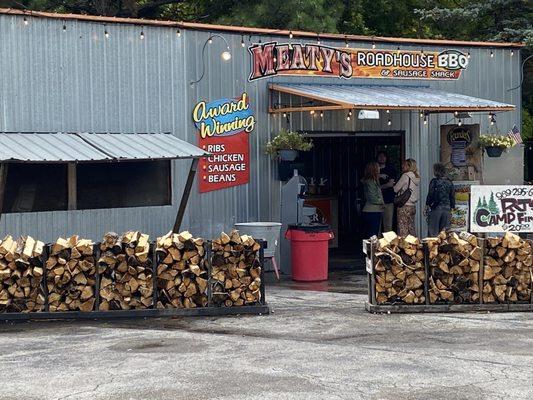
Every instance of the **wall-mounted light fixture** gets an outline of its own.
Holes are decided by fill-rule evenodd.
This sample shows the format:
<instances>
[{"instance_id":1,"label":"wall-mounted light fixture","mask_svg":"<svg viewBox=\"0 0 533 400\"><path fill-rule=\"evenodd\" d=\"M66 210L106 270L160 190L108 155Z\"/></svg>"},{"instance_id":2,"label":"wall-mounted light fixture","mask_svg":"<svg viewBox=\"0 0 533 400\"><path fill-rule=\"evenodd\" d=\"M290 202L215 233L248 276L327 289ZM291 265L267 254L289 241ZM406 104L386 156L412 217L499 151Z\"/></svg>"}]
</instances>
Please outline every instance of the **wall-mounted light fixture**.
<instances>
[{"instance_id":1,"label":"wall-mounted light fixture","mask_svg":"<svg viewBox=\"0 0 533 400\"><path fill-rule=\"evenodd\" d=\"M200 77L196 80L191 82L190 84L193 85L201 81L205 75L205 52L207 45L212 43L214 38L219 38L224 41L226 45L226 49L221 53L221 57L223 61L229 61L231 58L230 46L226 39L222 36L218 34L211 34L204 44L202 50L202 73Z\"/></svg>"}]
</instances>

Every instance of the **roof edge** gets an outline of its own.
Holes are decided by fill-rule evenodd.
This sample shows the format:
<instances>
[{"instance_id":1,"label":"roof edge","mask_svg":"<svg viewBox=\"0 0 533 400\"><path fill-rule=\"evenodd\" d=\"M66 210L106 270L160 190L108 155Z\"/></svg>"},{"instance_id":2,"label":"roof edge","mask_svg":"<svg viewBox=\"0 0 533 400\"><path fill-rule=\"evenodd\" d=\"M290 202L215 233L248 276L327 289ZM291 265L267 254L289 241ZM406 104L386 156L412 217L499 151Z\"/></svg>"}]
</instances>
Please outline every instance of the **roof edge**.
<instances>
[{"instance_id":1,"label":"roof edge","mask_svg":"<svg viewBox=\"0 0 533 400\"><path fill-rule=\"evenodd\" d=\"M370 42L389 43L396 44L400 43L429 45L433 44L438 45L445 45L467 47L520 48L525 47L525 43L468 41L440 39L422 39L356 35L351 35L328 33L321 33L305 31L300 31L278 30L274 29L197 23L179 21L149 20L132 18L97 16L93 15L73 14L64 14L29 10L25 10L6 8L0 8L0 14L7 15L15 15L36 17L67 20L75 20L91 22L111 23L167 27L173 27L194 30L228 32L244 34L248 35L252 34L288 36L292 33L293 37L308 38L316 38L318 34L322 39L343 40Z\"/></svg>"}]
</instances>

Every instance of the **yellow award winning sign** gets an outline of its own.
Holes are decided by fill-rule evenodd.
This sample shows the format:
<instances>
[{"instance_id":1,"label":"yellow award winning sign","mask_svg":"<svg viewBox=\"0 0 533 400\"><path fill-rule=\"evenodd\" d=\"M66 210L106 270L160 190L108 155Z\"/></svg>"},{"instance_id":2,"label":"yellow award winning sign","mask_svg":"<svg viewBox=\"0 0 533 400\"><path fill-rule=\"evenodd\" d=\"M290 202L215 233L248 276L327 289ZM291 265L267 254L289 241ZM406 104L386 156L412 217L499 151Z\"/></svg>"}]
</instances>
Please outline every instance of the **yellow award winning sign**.
<instances>
[{"instance_id":1,"label":"yellow award winning sign","mask_svg":"<svg viewBox=\"0 0 533 400\"><path fill-rule=\"evenodd\" d=\"M258 44L249 47L251 58L251 71L249 81L277 75L292 75L327 76L347 79L356 78L454 80L459 78L463 70L467 68L469 60L467 55L456 50L434 51L429 52L419 51L366 49L335 48L313 44L279 44L275 42Z\"/></svg>"}]
</instances>

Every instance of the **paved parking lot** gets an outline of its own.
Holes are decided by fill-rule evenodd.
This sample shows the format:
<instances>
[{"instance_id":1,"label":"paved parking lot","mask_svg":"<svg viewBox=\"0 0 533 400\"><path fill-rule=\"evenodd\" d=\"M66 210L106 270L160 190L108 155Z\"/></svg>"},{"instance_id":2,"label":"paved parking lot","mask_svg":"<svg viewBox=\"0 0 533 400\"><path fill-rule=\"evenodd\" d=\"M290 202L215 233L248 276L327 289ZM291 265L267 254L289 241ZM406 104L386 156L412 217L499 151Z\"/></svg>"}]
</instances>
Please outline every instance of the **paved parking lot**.
<instances>
[{"instance_id":1,"label":"paved parking lot","mask_svg":"<svg viewBox=\"0 0 533 400\"><path fill-rule=\"evenodd\" d=\"M286 284L269 288L268 295L274 314L263 316L131 320L126 321L40 322L0 325L0 399L40 400L51 399L233 399L421 399L533 399L533 314L370 315L363 310L364 296L359 289L352 293L334 293L331 286L309 288ZM364 288L362 278L357 278L354 287Z\"/></svg>"}]
</instances>

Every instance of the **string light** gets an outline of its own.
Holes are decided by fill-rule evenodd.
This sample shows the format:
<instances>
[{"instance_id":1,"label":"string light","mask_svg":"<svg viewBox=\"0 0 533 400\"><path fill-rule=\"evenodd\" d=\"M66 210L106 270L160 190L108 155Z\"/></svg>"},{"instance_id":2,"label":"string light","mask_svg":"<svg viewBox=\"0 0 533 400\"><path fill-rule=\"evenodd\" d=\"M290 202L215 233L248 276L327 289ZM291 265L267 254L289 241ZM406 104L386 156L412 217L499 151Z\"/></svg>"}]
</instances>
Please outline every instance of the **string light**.
<instances>
[{"instance_id":1,"label":"string light","mask_svg":"<svg viewBox=\"0 0 533 400\"><path fill-rule=\"evenodd\" d=\"M350 110L347 115L346 118L347 121L350 121L351 117L351 110Z\"/></svg>"},{"instance_id":2,"label":"string light","mask_svg":"<svg viewBox=\"0 0 533 400\"><path fill-rule=\"evenodd\" d=\"M176 32L176 35L178 38L181 37L181 30L178 28Z\"/></svg>"},{"instance_id":3,"label":"string light","mask_svg":"<svg viewBox=\"0 0 533 400\"><path fill-rule=\"evenodd\" d=\"M284 119L285 118L287 117L287 113L284 112L283 115Z\"/></svg>"},{"instance_id":4,"label":"string light","mask_svg":"<svg viewBox=\"0 0 533 400\"><path fill-rule=\"evenodd\" d=\"M314 110L310 110L310 115L314 115L315 113L315 111Z\"/></svg>"},{"instance_id":5,"label":"string light","mask_svg":"<svg viewBox=\"0 0 533 400\"><path fill-rule=\"evenodd\" d=\"M386 112L388 115L390 112L390 110L387 109Z\"/></svg>"},{"instance_id":6,"label":"string light","mask_svg":"<svg viewBox=\"0 0 533 400\"><path fill-rule=\"evenodd\" d=\"M352 110L349 110L348 114L351 118L352 114Z\"/></svg>"},{"instance_id":7,"label":"string light","mask_svg":"<svg viewBox=\"0 0 533 400\"><path fill-rule=\"evenodd\" d=\"M28 17L24 17L23 20L24 25L26 25L26 27L29 23L28 19L26 18Z\"/></svg>"},{"instance_id":8,"label":"string light","mask_svg":"<svg viewBox=\"0 0 533 400\"><path fill-rule=\"evenodd\" d=\"M372 43L372 49L376 49L376 45L374 41Z\"/></svg>"},{"instance_id":9,"label":"string light","mask_svg":"<svg viewBox=\"0 0 533 400\"><path fill-rule=\"evenodd\" d=\"M458 122L458 126L462 126L462 121L459 117Z\"/></svg>"},{"instance_id":10,"label":"string light","mask_svg":"<svg viewBox=\"0 0 533 400\"><path fill-rule=\"evenodd\" d=\"M490 124L491 126L495 124L496 122L495 116L496 115L492 114L490 120Z\"/></svg>"},{"instance_id":11,"label":"string light","mask_svg":"<svg viewBox=\"0 0 533 400\"><path fill-rule=\"evenodd\" d=\"M428 121L427 115L428 114L424 113L424 119L423 121L424 125L427 125Z\"/></svg>"},{"instance_id":12,"label":"string light","mask_svg":"<svg viewBox=\"0 0 533 400\"><path fill-rule=\"evenodd\" d=\"M106 26L104 24L104 34L105 38L109 38L109 36L110 36L108 31L107 30Z\"/></svg>"},{"instance_id":13,"label":"string light","mask_svg":"<svg viewBox=\"0 0 533 400\"><path fill-rule=\"evenodd\" d=\"M419 114L420 118L423 118L424 116L424 112L422 111L421 110Z\"/></svg>"},{"instance_id":14,"label":"string light","mask_svg":"<svg viewBox=\"0 0 533 400\"><path fill-rule=\"evenodd\" d=\"M324 112L322 111L320 111L320 118L323 118L324 116Z\"/></svg>"},{"instance_id":15,"label":"string light","mask_svg":"<svg viewBox=\"0 0 533 400\"><path fill-rule=\"evenodd\" d=\"M144 34L144 30L143 32L144 27L143 26L141 27L140 38L142 40L144 40L145 35Z\"/></svg>"},{"instance_id":16,"label":"string light","mask_svg":"<svg viewBox=\"0 0 533 400\"><path fill-rule=\"evenodd\" d=\"M213 40L211 36L208 38L208 43L211 44L212 44Z\"/></svg>"},{"instance_id":17,"label":"string light","mask_svg":"<svg viewBox=\"0 0 533 400\"><path fill-rule=\"evenodd\" d=\"M348 48L349 48L349 45L347 37L345 37L345 47Z\"/></svg>"},{"instance_id":18,"label":"string light","mask_svg":"<svg viewBox=\"0 0 533 400\"><path fill-rule=\"evenodd\" d=\"M243 47L245 47L245 43L244 38L241 34L241 47L245 48Z\"/></svg>"},{"instance_id":19,"label":"string light","mask_svg":"<svg viewBox=\"0 0 533 400\"><path fill-rule=\"evenodd\" d=\"M514 51L512 48L510 51L510 56L514 56Z\"/></svg>"},{"instance_id":20,"label":"string light","mask_svg":"<svg viewBox=\"0 0 533 400\"><path fill-rule=\"evenodd\" d=\"M493 50L491 50L490 55L491 59L492 58L494 57L494 53Z\"/></svg>"},{"instance_id":21,"label":"string light","mask_svg":"<svg viewBox=\"0 0 533 400\"><path fill-rule=\"evenodd\" d=\"M471 55L470 51L468 51L467 54L467 58L470 59Z\"/></svg>"},{"instance_id":22,"label":"string light","mask_svg":"<svg viewBox=\"0 0 533 400\"><path fill-rule=\"evenodd\" d=\"M459 111L455 111L454 114L455 117L457 117L459 113L457 112Z\"/></svg>"},{"instance_id":23,"label":"string light","mask_svg":"<svg viewBox=\"0 0 533 400\"><path fill-rule=\"evenodd\" d=\"M293 39L293 34L291 30L289 33L289 38L292 39Z\"/></svg>"},{"instance_id":24,"label":"string light","mask_svg":"<svg viewBox=\"0 0 533 400\"><path fill-rule=\"evenodd\" d=\"M390 118L389 118L387 122L387 125L390 126L392 125L392 122Z\"/></svg>"},{"instance_id":25,"label":"string light","mask_svg":"<svg viewBox=\"0 0 533 400\"><path fill-rule=\"evenodd\" d=\"M321 43L319 34L317 34L317 45L320 45Z\"/></svg>"}]
</instances>

